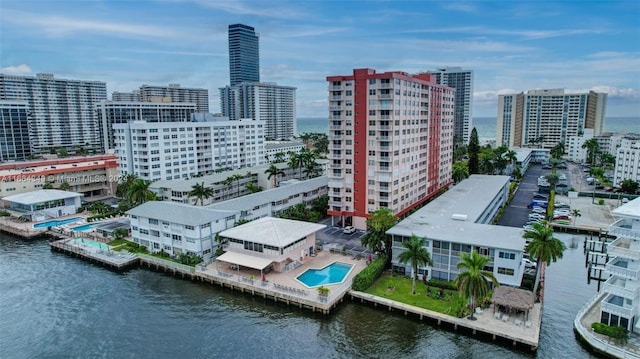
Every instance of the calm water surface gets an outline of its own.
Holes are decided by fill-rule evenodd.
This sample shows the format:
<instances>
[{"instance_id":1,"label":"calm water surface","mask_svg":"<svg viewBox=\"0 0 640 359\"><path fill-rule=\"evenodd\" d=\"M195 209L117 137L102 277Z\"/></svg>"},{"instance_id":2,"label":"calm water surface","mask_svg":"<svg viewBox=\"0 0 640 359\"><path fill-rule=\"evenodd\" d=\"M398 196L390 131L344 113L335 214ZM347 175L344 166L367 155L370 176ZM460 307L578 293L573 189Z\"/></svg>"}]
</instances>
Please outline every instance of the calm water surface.
<instances>
[{"instance_id":1,"label":"calm water surface","mask_svg":"<svg viewBox=\"0 0 640 359\"><path fill-rule=\"evenodd\" d=\"M24 241L0 234L0 358L319 358L559 358L587 358L592 357L576 340L571 326L577 310L596 292L595 284L587 285L581 239L563 238L569 248L563 260L552 265L547 272L547 292L539 352L534 355L437 328L427 323L347 301L328 317L203 284L187 281L142 269L118 273L50 250L46 241Z\"/></svg>"}]
</instances>

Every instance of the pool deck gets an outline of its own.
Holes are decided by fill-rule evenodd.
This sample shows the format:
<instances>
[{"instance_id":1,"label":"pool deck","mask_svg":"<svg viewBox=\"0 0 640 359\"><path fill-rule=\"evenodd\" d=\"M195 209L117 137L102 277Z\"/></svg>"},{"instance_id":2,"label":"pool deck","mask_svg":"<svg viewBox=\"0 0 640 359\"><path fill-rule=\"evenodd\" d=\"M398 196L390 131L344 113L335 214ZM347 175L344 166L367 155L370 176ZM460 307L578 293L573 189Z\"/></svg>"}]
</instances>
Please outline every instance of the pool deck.
<instances>
[{"instance_id":1,"label":"pool deck","mask_svg":"<svg viewBox=\"0 0 640 359\"><path fill-rule=\"evenodd\" d=\"M95 262L110 268L118 270L126 269L139 264L139 259L137 255L126 252L116 252L109 249L104 249L98 248L89 244L75 241L75 237L49 242L53 251L54 250L68 254L73 256L82 258L91 262Z\"/></svg>"}]
</instances>

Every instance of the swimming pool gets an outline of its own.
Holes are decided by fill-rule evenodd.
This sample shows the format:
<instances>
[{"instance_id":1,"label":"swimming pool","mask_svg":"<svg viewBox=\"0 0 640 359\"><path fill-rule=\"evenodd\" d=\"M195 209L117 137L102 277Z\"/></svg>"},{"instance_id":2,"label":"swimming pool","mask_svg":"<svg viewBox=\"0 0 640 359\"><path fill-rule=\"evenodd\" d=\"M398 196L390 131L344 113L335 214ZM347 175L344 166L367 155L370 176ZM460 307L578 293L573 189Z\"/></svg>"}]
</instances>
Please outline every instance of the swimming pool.
<instances>
[{"instance_id":1,"label":"swimming pool","mask_svg":"<svg viewBox=\"0 0 640 359\"><path fill-rule=\"evenodd\" d=\"M100 222L96 222L98 223L93 223L81 225L80 226L72 227L71 230L75 232L80 232L87 231L91 230L101 224Z\"/></svg>"},{"instance_id":2,"label":"swimming pool","mask_svg":"<svg viewBox=\"0 0 640 359\"><path fill-rule=\"evenodd\" d=\"M329 285L341 283L343 282L353 267L354 265L340 262L334 262L329 265L321 269L308 269L295 279L307 287L311 288L323 285Z\"/></svg>"},{"instance_id":3,"label":"swimming pool","mask_svg":"<svg viewBox=\"0 0 640 359\"><path fill-rule=\"evenodd\" d=\"M51 220L44 222L37 223L33 224L33 228L45 228L50 227L59 226L79 221L82 217L72 217L74 218L70 218L62 220Z\"/></svg>"},{"instance_id":4,"label":"swimming pool","mask_svg":"<svg viewBox=\"0 0 640 359\"><path fill-rule=\"evenodd\" d=\"M109 249L109 246L105 244L86 239L82 238L74 238L74 242L79 243L80 243L94 247L101 249Z\"/></svg>"}]
</instances>

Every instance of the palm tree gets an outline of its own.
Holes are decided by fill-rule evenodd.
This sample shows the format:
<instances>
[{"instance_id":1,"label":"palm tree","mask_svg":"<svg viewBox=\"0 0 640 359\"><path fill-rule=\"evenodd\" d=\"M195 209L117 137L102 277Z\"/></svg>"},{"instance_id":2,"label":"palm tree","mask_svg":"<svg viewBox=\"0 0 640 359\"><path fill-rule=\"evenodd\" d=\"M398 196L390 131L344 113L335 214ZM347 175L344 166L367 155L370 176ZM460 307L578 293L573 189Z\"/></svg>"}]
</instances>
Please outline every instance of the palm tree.
<instances>
[{"instance_id":1,"label":"palm tree","mask_svg":"<svg viewBox=\"0 0 640 359\"><path fill-rule=\"evenodd\" d=\"M272 179L273 177L273 187L276 187L276 183L277 177L279 174L280 176L284 175L284 171L276 166L275 164L271 164L270 166L265 172L268 176L268 180Z\"/></svg>"},{"instance_id":2,"label":"palm tree","mask_svg":"<svg viewBox=\"0 0 640 359\"><path fill-rule=\"evenodd\" d=\"M300 166L302 161L300 155L294 152L290 151L289 154L289 160L288 164L289 168L293 169L294 170L298 168Z\"/></svg>"},{"instance_id":3,"label":"palm tree","mask_svg":"<svg viewBox=\"0 0 640 359\"><path fill-rule=\"evenodd\" d=\"M468 162L464 161L459 161L461 162L455 162L452 167L452 176L454 183L458 183L465 179L465 178L469 177Z\"/></svg>"},{"instance_id":4,"label":"palm tree","mask_svg":"<svg viewBox=\"0 0 640 359\"><path fill-rule=\"evenodd\" d=\"M284 152L276 152L274 156L274 163L277 163L284 162L284 159L286 155Z\"/></svg>"},{"instance_id":5,"label":"palm tree","mask_svg":"<svg viewBox=\"0 0 640 359\"><path fill-rule=\"evenodd\" d=\"M468 253L461 253L461 259L457 266L458 269L466 269L459 274L453 282L458 288L459 292L471 300L471 315L469 319L473 320L477 319L473 316L475 305L479 298L484 298L488 293L491 288L490 283L496 286L500 286L492 272L484 270L484 267L491 261L490 258L479 255L476 251L472 251L470 256Z\"/></svg>"},{"instance_id":6,"label":"palm tree","mask_svg":"<svg viewBox=\"0 0 640 359\"><path fill-rule=\"evenodd\" d=\"M236 173L236 174L229 176L228 178L231 182L236 181L237 187L237 197L241 196L240 195L240 186L239 181L244 178L244 176L240 174Z\"/></svg>"},{"instance_id":7,"label":"palm tree","mask_svg":"<svg viewBox=\"0 0 640 359\"><path fill-rule=\"evenodd\" d=\"M529 244L526 247L526 251L532 258L536 260L536 268L534 290L534 294L537 293L537 289L539 284L539 272L542 262L546 262L546 265L550 265L550 262L555 262L563 256L563 253L566 248L563 242L557 238L554 237L553 229L546 223L545 224L533 223L532 225L533 229L525 231L523 238L531 240Z\"/></svg>"},{"instance_id":8,"label":"palm tree","mask_svg":"<svg viewBox=\"0 0 640 359\"><path fill-rule=\"evenodd\" d=\"M126 195L128 191L128 187L138 178L136 175L132 174L127 174L118 184L116 190L116 195L121 198L125 196L127 196Z\"/></svg>"},{"instance_id":9,"label":"palm tree","mask_svg":"<svg viewBox=\"0 0 640 359\"><path fill-rule=\"evenodd\" d=\"M433 262L430 254L426 247L426 238L420 238L413 234L408 241L404 241L402 244L405 249L403 252L398 255L398 261L404 264L409 263L412 268L412 294L416 295L416 282L418 274L418 266L423 267L427 265L433 266Z\"/></svg>"},{"instance_id":10,"label":"palm tree","mask_svg":"<svg viewBox=\"0 0 640 359\"><path fill-rule=\"evenodd\" d=\"M66 182L62 182L59 187L60 190L67 191L71 189L71 187L69 183L65 181Z\"/></svg>"},{"instance_id":11,"label":"palm tree","mask_svg":"<svg viewBox=\"0 0 640 359\"><path fill-rule=\"evenodd\" d=\"M122 228L116 228L111 234L114 239L115 240L119 240L123 239L129 234L128 229L124 228L120 227Z\"/></svg>"},{"instance_id":12,"label":"palm tree","mask_svg":"<svg viewBox=\"0 0 640 359\"><path fill-rule=\"evenodd\" d=\"M252 193L254 193L262 191L264 189L260 186L259 186L252 182L248 182L247 184L246 182L245 188Z\"/></svg>"},{"instance_id":13,"label":"palm tree","mask_svg":"<svg viewBox=\"0 0 640 359\"><path fill-rule=\"evenodd\" d=\"M560 142L550 149L550 154L551 158L558 160L561 160L565 152L565 147L563 142Z\"/></svg>"},{"instance_id":14,"label":"palm tree","mask_svg":"<svg viewBox=\"0 0 640 359\"><path fill-rule=\"evenodd\" d=\"M149 189L151 182L138 178L128 187L127 196L133 205L136 206L151 200L155 200L156 194Z\"/></svg>"},{"instance_id":15,"label":"palm tree","mask_svg":"<svg viewBox=\"0 0 640 359\"><path fill-rule=\"evenodd\" d=\"M575 221L577 217L581 217L581 211L578 209L573 209L572 212L573 222L575 225Z\"/></svg>"},{"instance_id":16,"label":"palm tree","mask_svg":"<svg viewBox=\"0 0 640 359\"><path fill-rule=\"evenodd\" d=\"M587 155L589 159L589 163L592 165L596 165L595 164L596 157L600 150L598 142L596 138L591 138L587 140L582 144L581 148L586 149L587 149Z\"/></svg>"},{"instance_id":17,"label":"palm tree","mask_svg":"<svg viewBox=\"0 0 640 359\"><path fill-rule=\"evenodd\" d=\"M214 190L210 187L206 187L203 182L201 183L197 183L193 185L191 191L188 192L188 196L191 197L196 197L196 201L194 202L200 201L200 205L203 206L204 204L204 199L208 199L214 195Z\"/></svg>"}]
</instances>

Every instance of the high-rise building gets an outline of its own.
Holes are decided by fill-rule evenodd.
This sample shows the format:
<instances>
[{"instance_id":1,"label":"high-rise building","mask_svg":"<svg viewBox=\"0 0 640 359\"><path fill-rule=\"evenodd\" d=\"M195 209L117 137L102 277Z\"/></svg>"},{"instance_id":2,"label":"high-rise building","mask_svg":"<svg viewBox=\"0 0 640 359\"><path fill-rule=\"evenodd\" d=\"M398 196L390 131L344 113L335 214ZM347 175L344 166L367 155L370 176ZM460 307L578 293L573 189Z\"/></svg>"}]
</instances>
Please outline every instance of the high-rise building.
<instances>
[{"instance_id":1,"label":"high-rise building","mask_svg":"<svg viewBox=\"0 0 640 359\"><path fill-rule=\"evenodd\" d=\"M27 101L4 101L0 100L0 161L15 160L23 160L31 155L28 126L29 122L30 114Z\"/></svg>"},{"instance_id":2,"label":"high-rise building","mask_svg":"<svg viewBox=\"0 0 640 359\"><path fill-rule=\"evenodd\" d=\"M136 121L145 121L150 123L161 122L187 122L192 121L192 116L196 111L196 103L148 102L131 102L103 101L96 104L96 112L99 124L102 149L105 150L114 148L113 125Z\"/></svg>"},{"instance_id":3,"label":"high-rise building","mask_svg":"<svg viewBox=\"0 0 640 359\"><path fill-rule=\"evenodd\" d=\"M219 169L230 168L234 169L259 165L265 163L264 136L264 122L248 120L230 121L225 119L199 122L161 122L131 121L113 125L115 141L115 153L118 157L119 170L123 174L134 174L143 179L152 181L163 180L185 179L196 175L208 173Z\"/></svg>"},{"instance_id":4,"label":"high-rise building","mask_svg":"<svg viewBox=\"0 0 640 359\"><path fill-rule=\"evenodd\" d=\"M142 101L141 99L141 95L139 90L134 90L131 92L118 92L116 91L112 92L112 101L123 102L138 102Z\"/></svg>"},{"instance_id":5,"label":"high-rise building","mask_svg":"<svg viewBox=\"0 0 640 359\"><path fill-rule=\"evenodd\" d=\"M512 147L529 147L550 148L561 142L566 143L568 137L581 135L585 129L593 129L595 137L602 132L604 125L607 97L606 93L566 91L562 89L551 89L547 90L530 90L526 93L499 95L496 132L496 144Z\"/></svg>"},{"instance_id":6,"label":"high-rise building","mask_svg":"<svg viewBox=\"0 0 640 359\"><path fill-rule=\"evenodd\" d=\"M259 51L259 37L255 32L253 27L241 24L233 24L228 26L229 65L230 73L230 85L233 86L245 82L260 82Z\"/></svg>"},{"instance_id":7,"label":"high-rise building","mask_svg":"<svg viewBox=\"0 0 640 359\"><path fill-rule=\"evenodd\" d=\"M456 89L455 96L454 125L454 141L469 144L470 134L473 127L472 119L473 97L474 74L472 70L464 70L460 67L447 67L432 71L427 71L427 73L433 75L436 82Z\"/></svg>"},{"instance_id":8,"label":"high-rise building","mask_svg":"<svg viewBox=\"0 0 640 359\"><path fill-rule=\"evenodd\" d=\"M272 83L254 83L244 82L235 86L227 86L220 89L221 112L223 116L227 116L230 120L247 119L262 120L266 121L265 136L278 140L283 138L288 139L296 134L296 87L282 86Z\"/></svg>"},{"instance_id":9,"label":"high-rise building","mask_svg":"<svg viewBox=\"0 0 640 359\"><path fill-rule=\"evenodd\" d=\"M106 99L106 82L62 79L55 79L53 74L38 74L34 77L30 76L19 76L0 74L0 100L19 101L26 101L31 115L29 122L29 136L32 153L47 153L60 147L73 151L75 147L82 147L87 150L99 150L102 144L99 125L94 108L95 104Z\"/></svg>"},{"instance_id":10,"label":"high-rise building","mask_svg":"<svg viewBox=\"0 0 640 359\"><path fill-rule=\"evenodd\" d=\"M636 182L640 182L640 137L636 135L628 135L622 139L621 144L617 151L616 156L615 169L613 183L616 186L620 186L624 180L631 180Z\"/></svg>"},{"instance_id":11,"label":"high-rise building","mask_svg":"<svg viewBox=\"0 0 640 359\"><path fill-rule=\"evenodd\" d=\"M329 106L329 209L328 214L360 229L366 228L366 218L373 212L381 208L388 208L396 215L401 216L430 198L450 184L453 146L453 130L455 89L436 83L429 74L412 75L402 72L377 73L372 69L355 69L352 75L327 77Z\"/></svg>"},{"instance_id":12,"label":"high-rise building","mask_svg":"<svg viewBox=\"0 0 640 359\"><path fill-rule=\"evenodd\" d=\"M169 86L160 86L142 85L138 90L134 90L130 93L116 92L112 93L112 101L137 102L162 102L185 103L192 103L196 104L196 112L209 113L209 98L207 89L199 88L187 88L183 87L179 84L169 84Z\"/></svg>"}]
</instances>

